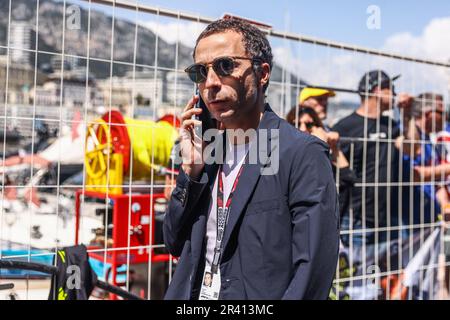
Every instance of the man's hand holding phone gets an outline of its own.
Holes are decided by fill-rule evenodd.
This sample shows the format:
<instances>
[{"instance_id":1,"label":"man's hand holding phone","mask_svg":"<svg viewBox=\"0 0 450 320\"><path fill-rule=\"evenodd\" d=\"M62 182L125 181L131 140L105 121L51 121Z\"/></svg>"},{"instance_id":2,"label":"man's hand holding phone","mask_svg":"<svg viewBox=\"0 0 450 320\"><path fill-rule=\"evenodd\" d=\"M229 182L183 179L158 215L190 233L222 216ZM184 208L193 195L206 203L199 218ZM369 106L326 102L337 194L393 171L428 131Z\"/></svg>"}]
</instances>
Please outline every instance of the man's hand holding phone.
<instances>
[{"instance_id":1,"label":"man's hand holding phone","mask_svg":"<svg viewBox=\"0 0 450 320\"><path fill-rule=\"evenodd\" d=\"M202 127L202 122L198 119L203 110L195 107L199 100L199 96L195 95L187 104L181 116L182 124L180 130L180 145L182 160L182 170L193 179L197 181L204 167L203 153L204 143L202 137L195 134L195 127Z\"/></svg>"}]
</instances>

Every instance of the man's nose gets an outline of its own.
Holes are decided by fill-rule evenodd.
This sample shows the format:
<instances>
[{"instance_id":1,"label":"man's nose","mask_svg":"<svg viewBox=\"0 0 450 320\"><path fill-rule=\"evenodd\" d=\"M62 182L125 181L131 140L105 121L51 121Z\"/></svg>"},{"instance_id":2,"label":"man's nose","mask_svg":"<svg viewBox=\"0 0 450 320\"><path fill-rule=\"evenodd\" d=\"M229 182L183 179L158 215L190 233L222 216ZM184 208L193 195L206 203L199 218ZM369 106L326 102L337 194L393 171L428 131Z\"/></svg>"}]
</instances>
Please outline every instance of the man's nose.
<instances>
[{"instance_id":1,"label":"man's nose","mask_svg":"<svg viewBox=\"0 0 450 320\"><path fill-rule=\"evenodd\" d=\"M307 131L306 125L305 124L301 122L299 128L300 131L305 132Z\"/></svg>"},{"instance_id":2,"label":"man's nose","mask_svg":"<svg viewBox=\"0 0 450 320\"><path fill-rule=\"evenodd\" d=\"M212 67L208 67L210 68L207 68L207 75L205 85L206 89L207 88L217 87L221 85L220 79Z\"/></svg>"}]
</instances>

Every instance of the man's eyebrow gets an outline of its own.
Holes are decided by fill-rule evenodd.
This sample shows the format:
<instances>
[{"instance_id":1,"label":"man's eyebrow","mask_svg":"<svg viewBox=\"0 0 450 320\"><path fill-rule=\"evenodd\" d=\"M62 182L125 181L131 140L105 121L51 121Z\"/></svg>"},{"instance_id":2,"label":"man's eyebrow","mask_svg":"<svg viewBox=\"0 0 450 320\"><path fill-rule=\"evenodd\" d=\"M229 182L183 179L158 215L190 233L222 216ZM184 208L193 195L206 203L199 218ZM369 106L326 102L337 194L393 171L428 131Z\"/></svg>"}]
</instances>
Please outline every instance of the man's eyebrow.
<instances>
[{"instance_id":1,"label":"man's eyebrow","mask_svg":"<svg viewBox=\"0 0 450 320\"><path fill-rule=\"evenodd\" d=\"M197 64L205 64L205 62L203 61L195 61L194 59L194 63Z\"/></svg>"},{"instance_id":2,"label":"man's eyebrow","mask_svg":"<svg viewBox=\"0 0 450 320\"><path fill-rule=\"evenodd\" d=\"M225 54L224 56L220 56L216 57L213 59L207 62L203 61L198 61L196 62L194 61L195 64L201 64L203 65L210 64L215 60L219 58L226 57L227 57Z\"/></svg>"}]
</instances>

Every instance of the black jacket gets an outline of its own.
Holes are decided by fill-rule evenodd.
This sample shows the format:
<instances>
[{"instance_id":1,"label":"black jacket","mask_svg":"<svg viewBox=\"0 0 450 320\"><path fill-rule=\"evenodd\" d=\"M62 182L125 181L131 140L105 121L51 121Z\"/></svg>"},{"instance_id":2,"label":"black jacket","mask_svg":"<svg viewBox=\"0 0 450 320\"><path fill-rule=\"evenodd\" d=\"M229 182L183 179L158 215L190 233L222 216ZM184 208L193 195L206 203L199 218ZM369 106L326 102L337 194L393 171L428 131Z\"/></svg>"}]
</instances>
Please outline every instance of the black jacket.
<instances>
[{"instance_id":1,"label":"black jacket","mask_svg":"<svg viewBox=\"0 0 450 320\"><path fill-rule=\"evenodd\" d=\"M245 164L234 195L228 222L224 236L224 253L220 267L222 284L219 299L326 299L328 295L336 269L339 243L339 214L336 190L326 144L312 136L302 133L280 118L267 105L257 131L269 128L269 138L264 140L271 153L271 168L279 167L274 174L263 175L260 170L268 165L264 163ZM171 254L181 257L166 295L166 299L197 299L205 261L205 238L208 210L218 165L206 165L199 182L193 181L181 170L166 213L164 224L164 241ZM278 151L279 161L274 157ZM257 145L253 143L249 152Z\"/></svg>"}]
</instances>

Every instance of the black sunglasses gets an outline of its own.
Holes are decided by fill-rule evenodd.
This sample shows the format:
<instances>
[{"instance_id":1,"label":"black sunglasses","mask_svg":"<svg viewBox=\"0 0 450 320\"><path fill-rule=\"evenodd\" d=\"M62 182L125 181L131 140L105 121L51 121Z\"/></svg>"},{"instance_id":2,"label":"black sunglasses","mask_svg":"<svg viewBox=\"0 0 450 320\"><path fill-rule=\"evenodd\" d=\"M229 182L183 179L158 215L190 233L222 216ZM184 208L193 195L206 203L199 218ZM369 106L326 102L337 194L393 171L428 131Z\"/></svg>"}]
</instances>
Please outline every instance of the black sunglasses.
<instances>
[{"instance_id":1,"label":"black sunglasses","mask_svg":"<svg viewBox=\"0 0 450 320\"><path fill-rule=\"evenodd\" d=\"M298 122L296 127L300 128L302 123L303 124L304 124L307 129L310 130L315 126L315 123L313 122L302 122L300 121ZM293 124L294 126L296 125L294 124Z\"/></svg>"},{"instance_id":2,"label":"black sunglasses","mask_svg":"<svg viewBox=\"0 0 450 320\"><path fill-rule=\"evenodd\" d=\"M208 69L211 65L216 74L222 77L231 75L235 68L235 60L239 59L244 60L249 60L253 62L257 62L262 60L257 58L253 58L234 56L230 57L219 57L215 59L210 63L206 64L202 64L198 63L192 65L185 69L185 71L188 75L191 80L196 83L201 83L207 80Z\"/></svg>"},{"instance_id":3,"label":"black sunglasses","mask_svg":"<svg viewBox=\"0 0 450 320\"><path fill-rule=\"evenodd\" d=\"M305 122L304 124L308 130L312 129L315 125L314 122Z\"/></svg>"}]
</instances>

